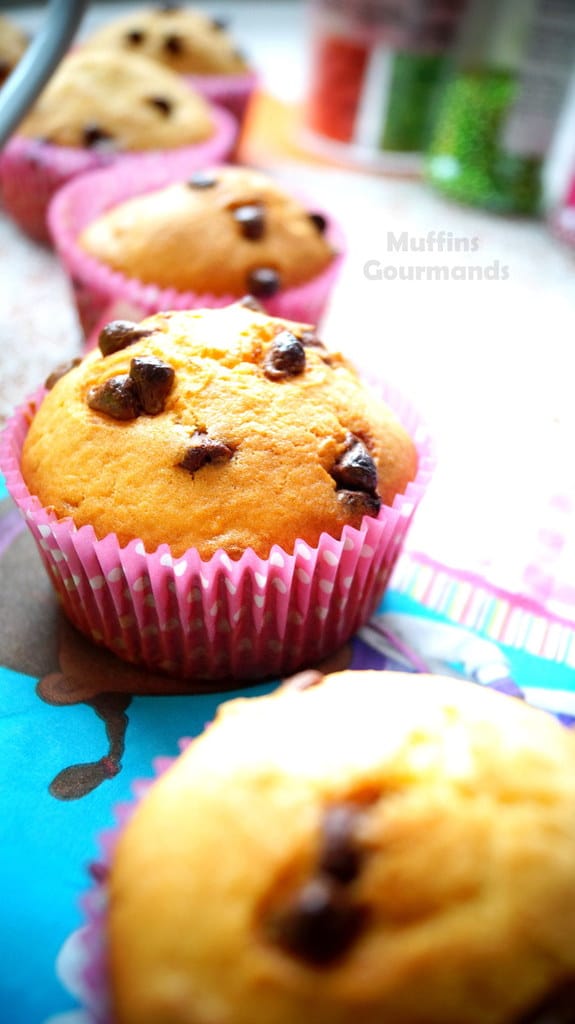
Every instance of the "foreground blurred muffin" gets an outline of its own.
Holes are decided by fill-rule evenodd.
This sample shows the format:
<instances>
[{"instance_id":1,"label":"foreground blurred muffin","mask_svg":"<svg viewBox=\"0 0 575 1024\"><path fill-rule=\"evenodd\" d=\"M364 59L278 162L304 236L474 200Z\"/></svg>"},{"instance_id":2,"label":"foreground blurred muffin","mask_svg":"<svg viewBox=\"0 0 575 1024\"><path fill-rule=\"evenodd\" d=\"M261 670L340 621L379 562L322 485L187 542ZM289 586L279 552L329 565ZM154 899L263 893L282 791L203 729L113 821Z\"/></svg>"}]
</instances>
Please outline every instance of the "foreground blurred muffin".
<instances>
[{"instance_id":1,"label":"foreground blurred muffin","mask_svg":"<svg viewBox=\"0 0 575 1024\"><path fill-rule=\"evenodd\" d=\"M142 56L113 53L78 51L65 58L0 158L0 177L7 211L34 237L45 240L45 214L50 199L60 185L77 174L104 164L157 151L188 154L190 169L210 158L225 159L233 147L236 129L227 111L217 111L173 72Z\"/></svg>"},{"instance_id":2,"label":"foreground blurred muffin","mask_svg":"<svg viewBox=\"0 0 575 1024\"><path fill-rule=\"evenodd\" d=\"M566 1024L573 1021L575 998L575 737L552 718L516 700L460 681L389 673L349 672L330 676L310 689L232 702L148 792L120 836L109 880L108 934L113 1020L118 1024L291 1024L299 1020L323 1024Z\"/></svg>"},{"instance_id":3,"label":"foreground blurred muffin","mask_svg":"<svg viewBox=\"0 0 575 1024\"><path fill-rule=\"evenodd\" d=\"M40 555L67 615L78 629L127 660L186 679L193 690L233 685L233 680L276 676L316 662L336 650L366 621L381 597L433 468L429 442L415 411L385 382L367 388L340 354L328 352L309 325L272 318L255 308L251 299L224 309L163 313L137 324L115 320L100 332L99 348L74 367L64 367L48 381L49 393L34 397L10 420L0 451L0 468L37 544Z\"/></svg>"},{"instance_id":4,"label":"foreground blurred muffin","mask_svg":"<svg viewBox=\"0 0 575 1024\"><path fill-rule=\"evenodd\" d=\"M248 71L248 63L229 34L222 20L209 17L202 12L178 4L164 3L133 11L108 22L95 32L82 44L82 48L129 54L141 54L181 74L210 75L237 75Z\"/></svg>"},{"instance_id":5,"label":"foreground blurred muffin","mask_svg":"<svg viewBox=\"0 0 575 1024\"><path fill-rule=\"evenodd\" d=\"M0 86L5 81L24 53L28 45L28 39L25 33L11 20L0 14Z\"/></svg>"},{"instance_id":6,"label":"foreground blurred muffin","mask_svg":"<svg viewBox=\"0 0 575 1024\"><path fill-rule=\"evenodd\" d=\"M335 253L325 234L327 223L324 217L309 210L266 175L244 167L229 167L197 172L187 180L131 198L109 210L88 225L79 238L79 244L86 252L112 269L141 282L184 292L209 293L218 296L240 297L247 292L263 298L270 297L283 288L294 287L317 276L333 261Z\"/></svg>"},{"instance_id":7,"label":"foreground blurred muffin","mask_svg":"<svg viewBox=\"0 0 575 1024\"><path fill-rule=\"evenodd\" d=\"M314 546L323 531L338 537L345 525L359 526L364 515L377 516L382 503L389 505L415 475L418 462L413 442L389 409L368 391L340 354L329 355L308 326L277 320L239 304L226 309L160 314L138 324L113 323L102 332L100 348L57 382L34 418L23 450L22 471L29 489L60 518L70 516L78 527L90 523L99 539L113 532L122 546L138 538L150 553L164 542L177 557L193 546L205 559L221 548L236 559L249 547L265 559L274 543L291 552L297 537Z\"/></svg>"}]
</instances>

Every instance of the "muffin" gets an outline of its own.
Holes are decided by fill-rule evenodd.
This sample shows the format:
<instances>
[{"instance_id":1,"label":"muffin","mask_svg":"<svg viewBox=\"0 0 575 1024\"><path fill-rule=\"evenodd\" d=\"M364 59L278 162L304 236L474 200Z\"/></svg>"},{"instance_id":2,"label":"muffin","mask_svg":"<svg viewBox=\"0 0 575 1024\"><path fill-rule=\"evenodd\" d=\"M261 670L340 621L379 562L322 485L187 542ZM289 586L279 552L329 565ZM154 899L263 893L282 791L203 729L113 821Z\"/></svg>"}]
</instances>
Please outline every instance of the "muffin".
<instances>
[{"instance_id":1,"label":"muffin","mask_svg":"<svg viewBox=\"0 0 575 1024\"><path fill-rule=\"evenodd\" d=\"M66 58L41 94L33 109L20 126L20 133L27 137L41 139L54 145L88 149L104 147L121 152L166 149L203 142L212 135L214 129L209 107L201 97L185 87L175 75L140 56L125 57L100 52L88 53L80 51Z\"/></svg>"},{"instance_id":2,"label":"muffin","mask_svg":"<svg viewBox=\"0 0 575 1024\"><path fill-rule=\"evenodd\" d=\"M128 200L107 212L86 227L79 238L79 245L91 256L128 277L164 288L174 288L181 292L212 293L217 296L241 296L247 292L269 298L282 287L295 287L321 273L334 258L334 250L325 236L325 218L309 212L264 174L243 167L228 167L216 171L198 172L188 180ZM209 239L209 245L197 245L200 239Z\"/></svg>"},{"instance_id":3,"label":"muffin","mask_svg":"<svg viewBox=\"0 0 575 1024\"><path fill-rule=\"evenodd\" d=\"M377 602L430 469L427 444L417 433L417 419L401 402L394 412L366 387L341 355L327 351L310 326L271 318L248 302L223 309L159 314L138 324L116 320L101 332L99 348L56 380L36 411L36 402L12 423L7 445L7 483L27 517L65 610L80 629L129 659L190 676L269 674L319 658L346 640Z\"/></svg>"},{"instance_id":4,"label":"muffin","mask_svg":"<svg viewBox=\"0 0 575 1024\"><path fill-rule=\"evenodd\" d=\"M575 736L550 716L515 699L454 679L375 672L344 672L267 696L232 701L219 710L215 721L146 793L118 838L108 879L107 940L113 1024L293 1024L294 1020L326 1024L500 1024L572 1022L575 999Z\"/></svg>"},{"instance_id":5,"label":"muffin","mask_svg":"<svg viewBox=\"0 0 575 1024\"><path fill-rule=\"evenodd\" d=\"M28 487L59 518L70 516L78 528L90 523L99 539L114 532L122 546L139 538L150 553L166 542L177 558L192 546L207 560L220 548L236 559L249 547L266 559L274 542L291 553L298 537L315 547L323 531L337 537L346 523L359 528L364 515L377 516L382 503L390 506L416 474L417 458L413 442L390 410L369 393L340 354L329 355L307 326L276 320L240 304L220 310L159 314L139 324L113 323L102 332L99 348L57 382L34 418L23 450L22 471Z\"/></svg>"},{"instance_id":6,"label":"muffin","mask_svg":"<svg viewBox=\"0 0 575 1024\"><path fill-rule=\"evenodd\" d=\"M25 33L13 22L0 14L0 86L4 83L23 55L28 45L28 39Z\"/></svg>"},{"instance_id":7,"label":"muffin","mask_svg":"<svg viewBox=\"0 0 575 1024\"><path fill-rule=\"evenodd\" d=\"M106 173L77 182L59 194L50 213L50 223L56 245L75 289L79 315L87 334L114 301L124 299L142 310L142 315L165 309L226 305L247 293L257 296L273 315L318 322L341 264L343 242L334 221L312 205L295 198L265 174L240 166L207 169L188 175L174 174L172 168L137 178Z\"/></svg>"},{"instance_id":8,"label":"muffin","mask_svg":"<svg viewBox=\"0 0 575 1024\"><path fill-rule=\"evenodd\" d=\"M166 3L144 9L133 11L103 25L82 44L82 48L124 54L141 54L163 65L180 74L195 75L238 75L249 71L249 66L245 57L238 49L222 20L209 17L201 11Z\"/></svg>"},{"instance_id":9,"label":"muffin","mask_svg":"<svg viewBox=\"0 0 575 1024\"><path fill-rule=\"evenodd\" d=\"M207 156L226 156L233 145L235 131L226 112L217 111L169 70L143 57L80 51L65 58L30 113L20 126L18 136L9 143L0 160L0 177L8 211L18 219L20 205L34 214L29 218L41 237L45 237L45 216L47 203L57 187L77 173L131 156L161 152L183 151L190 156L189 169L199 166ZM38 183L40 199L33 194Z\"/></svg>"},{"instance_id":10,"label":"muffin","mask_svg":"<svg viewBox=\"0 0 575 1024\"><path fill-rule=\"evenodd\" d=\"M85 41L83 48L126 54L142 54L188 79L192 85L214 102L228 108L240 121L244 118L250 98L257 83L257 76L227 29L227 23L219 18L212 18L200 11L174 4L161 4L135 11L106 23Z\"/></svg>"}]
</instances>

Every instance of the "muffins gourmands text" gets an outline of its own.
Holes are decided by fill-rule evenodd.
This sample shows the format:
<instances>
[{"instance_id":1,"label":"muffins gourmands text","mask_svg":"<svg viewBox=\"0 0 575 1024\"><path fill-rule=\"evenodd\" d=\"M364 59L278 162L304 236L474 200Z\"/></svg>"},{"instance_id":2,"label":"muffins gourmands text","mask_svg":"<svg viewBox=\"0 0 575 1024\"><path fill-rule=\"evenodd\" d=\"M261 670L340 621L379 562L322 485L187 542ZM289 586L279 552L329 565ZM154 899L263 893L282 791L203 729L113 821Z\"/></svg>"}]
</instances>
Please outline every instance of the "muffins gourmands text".
<instances>
[{"instance_id":1,"label":"muffins gourmands text","mask_svg":"<svg viewBox=\"0 0 575 1024\"><path fill-rule=\"evenodd\" d=\"M103 925L106 935L113 1024L295 1024L572 1024L575 1001L575 735L554 719L520 701L459 680L363 671L326 676L307 672L274 695L230 702L219 710L215 721L149 789L120 833L111 866Z\"/></svg>"},{"instance_id":2,"label":"muffins gourmands text","mask_svg":"<svg viewBox=\"0 0 575 1024\"><path fill-rule=\"evenodd\" d=\"M16 414L6 434L3 465L9 489L21 508L67 614L83 632L129 660L188 678L256 678L292 670L335 651L370 614L381 595L431 470L429 443L414 411L390 388L370 391L342 355L328 352L310 325L279 320L257 310L252 299L224 309L161 313L138 324L116 320L101 331L99 348L54 382L49 393Z\"/></svg>"}]
</instances>

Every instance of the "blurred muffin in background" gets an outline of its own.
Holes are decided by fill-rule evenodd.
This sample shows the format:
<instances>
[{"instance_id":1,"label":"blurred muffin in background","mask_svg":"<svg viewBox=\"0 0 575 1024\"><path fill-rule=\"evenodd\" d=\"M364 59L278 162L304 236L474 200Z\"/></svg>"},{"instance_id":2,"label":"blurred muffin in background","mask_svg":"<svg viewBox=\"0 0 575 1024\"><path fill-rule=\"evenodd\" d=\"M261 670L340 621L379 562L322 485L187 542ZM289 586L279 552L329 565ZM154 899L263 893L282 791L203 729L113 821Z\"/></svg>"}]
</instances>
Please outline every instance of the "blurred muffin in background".
<instances>
[{"instance_id":1,"label":"blurred muffin in background","mask_svg":"<svg viewBox=\"0 0 575 1024\"><path fill-rule=\"evenodd\" d=\"M118 160L160 152L184 152L189 159L186 165L190 170L210 160L228 159L234 144L237 132L235 123L227 111L217 110L172 72L143 56L78 51L65 58L36 103L0 157L0 182L6 209L27 233L41 241L48 241L45 219L48 202L60 186L78 174Z\"/></svg>"},{"instance_id":2,"label":"blurred muffin in background","mask_svg":"<svg viewBox=\"0 0 575 1024\"><path fill-rule=\"evenodd\" d=\"M310 323L319 322L343 262L343 239L334 219L311 203L293 196L269 176L243 167L222 166L185 174L154 168L147 173L121 175L116 168L82 178L63 189L52 205L49 218L55 244L73 286L82 326L88 335L113 302L125 301L144 314L163 310L224 306L248 293L257 297L270 314Z\"/></svg>"},{"instance_id":3,"label":"blurred muffin in background","mask_svg":"<svg viewBox=\"0 0 575 1024\"><path fill-rule=\"evenodd\" d=\"M0 86L6 80L22 56L28 45L28 38L21 28L4 16L0 14Z\"/></svg>"},{"instance_id":4,"label":"blurred muffin in background","mask_svg":"<svg viewBox=\"0 0 575 1024\"><path fill-rule=\"evenodd\" d=\"M223 21L211 18L203 13L175 4L165 4L135 11L107 23L87 39L82 48L88 49L144 55L181 74L216 75L240 74L249 70L249 66L243 54L238 50Z\"/></svg>"},{"instance_id":5,"label":"blurred muffin in background","mask_svg":"<svg viewBox=\"0 0 575 1024\"><path fill-rule=\"evenodd\" d=\"M257 76L227 28L227 23L224 19L213 18L202 12L176 3L163 3L144 9L140 9L108 22L87 38L83 45L88 49L125 54L141 54L186 77L191 84L211 100L229 109L241 123L244 119L251 96L257 84Z\"/></svg>"}]
</instances>

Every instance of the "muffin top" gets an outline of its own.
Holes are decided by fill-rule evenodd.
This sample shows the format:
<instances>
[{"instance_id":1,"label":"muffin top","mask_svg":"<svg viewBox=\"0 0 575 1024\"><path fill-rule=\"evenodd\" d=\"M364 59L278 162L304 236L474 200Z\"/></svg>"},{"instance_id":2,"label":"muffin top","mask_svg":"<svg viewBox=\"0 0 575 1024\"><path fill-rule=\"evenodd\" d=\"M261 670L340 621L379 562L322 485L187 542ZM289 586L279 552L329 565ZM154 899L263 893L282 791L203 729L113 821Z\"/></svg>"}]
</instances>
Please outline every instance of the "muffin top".
<instances>
[{"instance_id":1,"label":"muffin top","mask_svg":"<svg viewBox=\"0 0 575 1024\"><path fill-rule=\"evenodd\" d=\"M417 458L413 443L390 410L367 389L341 355L328 353L309 326L272 318L238 303L225 309L162 313L134 325L118 320L102 331L99 348L54 383L33 420L23 450L22 471L29 490L59 517L71 517L78 527L90 523L100 538L114 532L122 545L139 538L150 553L164 541L176 556L195 546L206 559L221 547L234 559L250 547L265 558L274 544L291 551L298 536L314 546L323 531L338 537L344 525L360 526L364 515L376 516L415 475Z\"/></svg>"},{"instance_id":2,"label":"muffin top","mask_svg":"<svg viewBox=\"0 0 575 1024\"><path fill-rule=\"evenodd\" d=\"M4 82L18 62L26 49L28 45L28 39L26 35L19 27L6 17L0 15L0 85Z\"/></svg>"},{"instance_id":3,"label":"muffin top","mask_svg":"<svg viewBox=\"0 0 575 1024\"><path fill-rule=\"evenodd\" d=\"M235 75L245 73L249 68L244 56L237 48L223 21L219 19L213 19L198 11L177 4L165 3L150 8L135 11L108 23L89 37L83 45L92 49L104 49L108 52L133 53L143 54L181 74L220 75Z\"/></svg>"},{"instance_id":4,"label":"muffin top","mask_svg":"<svg viewBox=\"0 0 575 1024\"><path fill-rule=\"evenodd\" d=\"M459 680L362 671L338 673L301 692L301 680L271 696L232 701L219 710L215 722L151 788L120 837L111 873L109 926L114 1018L120 1024L292 1024L296 1021L335 1024L569 1024L575 1002L575 736L548 715L511 698Z\"/></svg>"},{"instance_id":5,"label":"muffin top","mask_svg":"<svg viewBox=\"0 0 575 1024\"><path fill-rule=\"evenodd\" d=\"M19 130L24 135L38 138L56 145L87 148L101 147L120 151L166 149L192 144L209 138L214 130L209 107L205 100L182 82L177 75L144 57L111 53L78 51L64 59Z\"/></svg>"},{"instance_id":6,"label":"muffin top","mask_svg":"<svg viewBox=\"0 0 575 1024\"><path fill-rule=\"evenodd\" d=\"M301 284L319 274L334 259L334 251L326 236L326 222L324 217L306 209L266 175L241 167L226 167L194 173L189 179L130 199L111 209L90 224L79 238L79 245L95 258L127 276L165 288L238 297L248 293L268 298L281 289Z\"/></svg>"}]
</instances>

